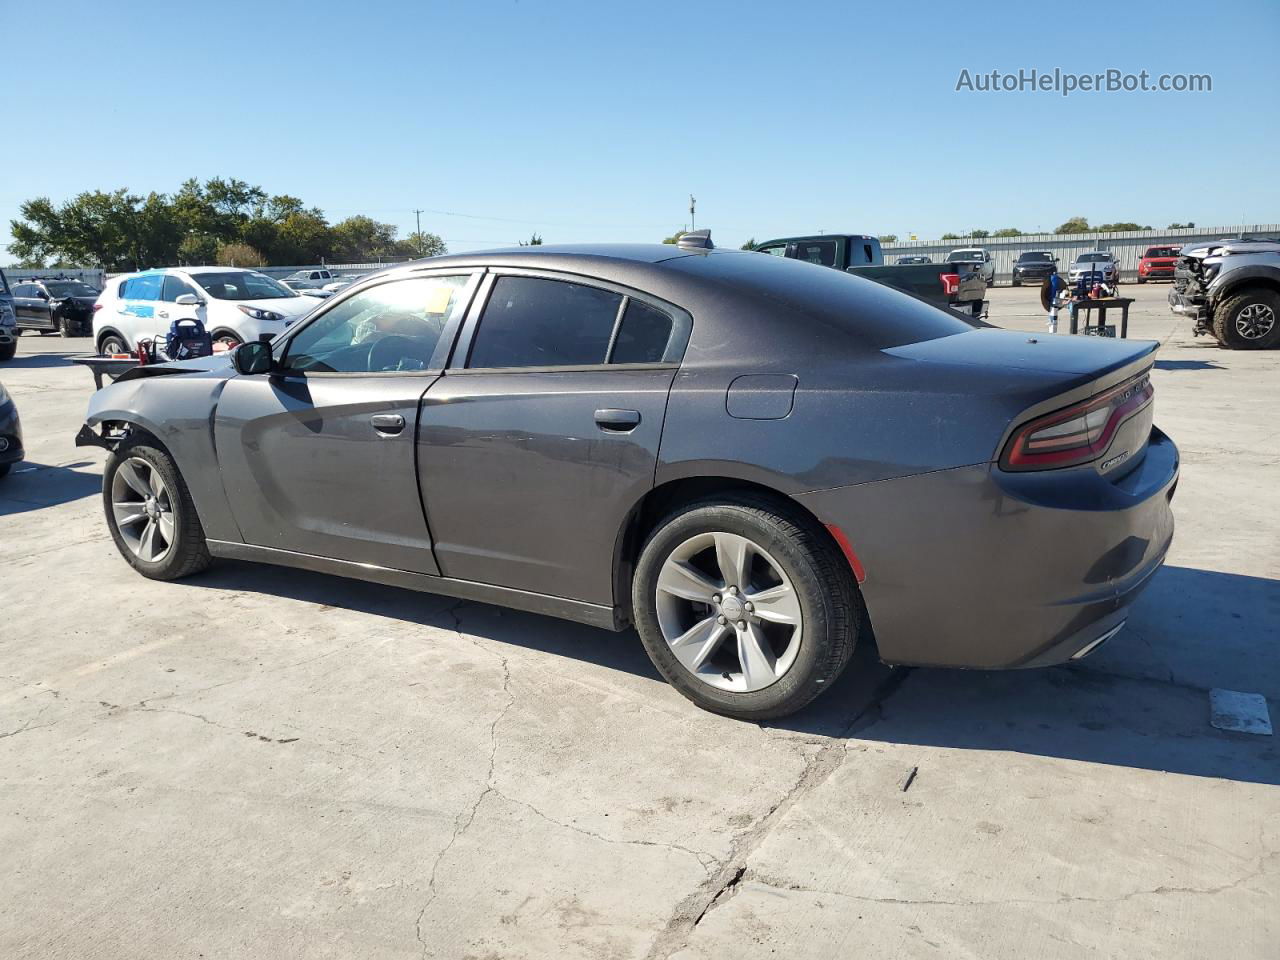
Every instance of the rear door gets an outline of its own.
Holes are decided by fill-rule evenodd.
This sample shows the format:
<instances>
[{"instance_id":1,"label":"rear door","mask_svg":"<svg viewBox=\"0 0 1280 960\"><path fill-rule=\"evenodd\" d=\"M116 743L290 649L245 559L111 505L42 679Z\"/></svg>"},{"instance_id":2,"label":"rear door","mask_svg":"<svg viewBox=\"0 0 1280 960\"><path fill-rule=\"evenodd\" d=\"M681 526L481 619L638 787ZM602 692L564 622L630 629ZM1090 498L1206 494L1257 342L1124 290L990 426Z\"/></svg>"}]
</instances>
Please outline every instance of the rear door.
<instances>
[{"instance_id":1,"label":"rear door","mask_svg":"<svg viewBox=\"0 0 1280 960\"><path fill-rule=\"evenodd\" d=\"M12 289L13 302L17 326L21 328L41 329L48 327L41 316L37 305L41 302L37 296L38 290L34 284L26 283L18 283Z\"/></svg>"},{"instance_id":2,"label":"rear door","mask_svg":"<svg viewBox=\"0 0 1280 960\"><path fill-rule=\"evenodd\" d=\"M479 272L456 270L395 277L333 302L277 346L279 370L269 375L237 376L228 382L218 402L214 434L225 492L245 543L299 553L428 574L438 573L417 480L415 440L420 399L439 374L466 305L479 282Z\"/></svg>"},{"instance_id":3,"label":"rear door","mask_svg":"<svg viewBox=\"0 0 1280 960\"><path fill-rule=\"evenodd\" d=\"M488 275L447 372L425 393L419 427L420 478L443 575L599 604L613 604L613 551L628 511L654 483L657 454L669 391L693 323L687 312L635 292L579 277L513 270Z\"/></svg>"}]
</instances>

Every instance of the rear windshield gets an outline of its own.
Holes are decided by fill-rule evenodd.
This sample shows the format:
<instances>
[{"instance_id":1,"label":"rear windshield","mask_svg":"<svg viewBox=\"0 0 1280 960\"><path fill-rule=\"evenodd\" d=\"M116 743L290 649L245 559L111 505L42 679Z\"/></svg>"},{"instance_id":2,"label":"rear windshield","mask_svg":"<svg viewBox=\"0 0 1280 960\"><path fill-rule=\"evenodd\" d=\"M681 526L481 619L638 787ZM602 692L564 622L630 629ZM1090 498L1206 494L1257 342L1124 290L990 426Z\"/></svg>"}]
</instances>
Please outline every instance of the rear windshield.
<instances>
[{"instance_id":1,"label":"rear windshield","mask_svg":"<svg viewBox=\"0 0 1280 960\"><path fill-rule=\"evenodd\" d=\"M1018 262L1051 262L1051 254L1043 252L1024 252L1018 257Z\"/></svg>"},{"instance_id":2,"label":"rear windshield","mask_svg":"<svg viewBox=\"0 0 1280 960\"><path fill-rule=\"evenodd\" d=\"M1147 249L1145 256L1148 258L1169 258L1177 256L1177 248L1171 247L1153 247Z\"/></svg>"},{"instance_id":3,"label":"rear windshield","mask_svg":"<svg viewBox=\"0 0 1280 960\"><path fill-rule=\"evenodd\" d=\"M99 291L80 281L48 281L45 285L51 296L55 298L78 297L96 297Z\"/></svg>"},{"instance_id":4,"label":"rear windshield","mask_svg":"<svg viewBox=\"0 0 1280 960\"><path fill-rule=\"evenodd\" d=\"M768 304L775 308L780 324L786 324L791 316L803 317L854 334L859 344L877 350L973 331L974 327L949 310L929 304L864 277L787 258L747 256L729 253L680 258L668 261L669 267L723 282L730 289L740 292L755 304Z\"/></svg>"}]
</instances>

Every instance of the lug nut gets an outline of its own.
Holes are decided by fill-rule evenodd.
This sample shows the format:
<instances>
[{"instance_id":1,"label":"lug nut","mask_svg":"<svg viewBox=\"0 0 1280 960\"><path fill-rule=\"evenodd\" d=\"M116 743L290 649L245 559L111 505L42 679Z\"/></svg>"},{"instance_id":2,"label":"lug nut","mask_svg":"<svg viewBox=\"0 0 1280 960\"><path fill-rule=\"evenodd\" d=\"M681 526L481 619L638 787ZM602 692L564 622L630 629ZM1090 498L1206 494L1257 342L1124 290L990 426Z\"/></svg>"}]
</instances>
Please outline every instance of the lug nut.
<instances>
[{"instance_id":1,"label":"lug nut","mask_svg":"<svg viewBox=\"0 0 1280 960\"><path fill-rule=\"evenodd\" d=\"M729 589L730 593L735 595L739 592L737 586L730 586Z\"/></svg>"},{"instance_id":2,"label":"lug nut","mask_svg":"<svg viewBox=\"0 0 1280 960\"><path fill-rule=\"evenodd\" d=\"M727 620L723 614L717 617L717 622L722 625L726 624Z\"/></svg>"},{"instance_id":3,"label":"lug nut","mask_svg":"<svg viewBox=\"0 0 1280 960\"><path fill-rule=\"evenodd\" d=\"M745 609L749 612L752 612L754 609L754 604L748 601L745 605Z\"/></svg>"}]
</instances>

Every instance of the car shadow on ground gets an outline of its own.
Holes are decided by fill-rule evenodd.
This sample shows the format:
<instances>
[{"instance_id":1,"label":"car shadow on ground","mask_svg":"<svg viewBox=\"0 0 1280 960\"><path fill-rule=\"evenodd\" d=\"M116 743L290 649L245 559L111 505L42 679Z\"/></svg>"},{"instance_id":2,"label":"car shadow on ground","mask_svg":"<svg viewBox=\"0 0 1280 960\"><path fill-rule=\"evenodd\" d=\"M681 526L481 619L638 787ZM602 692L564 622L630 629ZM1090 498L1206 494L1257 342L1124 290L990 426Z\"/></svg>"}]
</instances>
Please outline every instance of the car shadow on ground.
<instances>
[{"instance_id":1,"label":"car shadow on ground","mask_svg":"<svg viewBox=\"0 0 1280 960\"><path fill-rule=\"evenodd\" d=\"M36 369L69 366L72 362L70 357L83 354L85 350L71 350L64 352L52 352L23 354L20 349L18 355L0 365L0 377L8 369Z\"/></svg>"},{"instance_id":2,"label":"car shadow on ground","mask_svg":"<svg viewBox=\"0 0 1280 960\"><path fill-rule=\"evenodd\" d=\"M819 700L799 713L762 726L820 739L876 741L971 750L996 750L1182 774L1280 785L1280 755L1272 738L1228 733L1210 727L1207 688L1222 685L1279 697L1280 657L1274 624L1280 611L1280 581L1167 566L1134 608L1133 626L1087 660L1074 665L1026 671L970 671L884 666L871 644L861 645L848 669ZM663 683L633 630L615 633L538 615L324 575L225 560L189 583L207 588L257 592L452 630L557 656L573 658Z\"/></svg>"},{"instance_id":3,"label":"car shadow on ground","mask_svg":"<svg viewBox=\"0 0 1280 960\"><path fill-rule=\"evenodd\" d=\"M82 461L60 466L24 461L13 465L9 474L0 480L0 517L29 512L69 502L100 493L102 488L102 476L96 465L90 461ZM81 472L85 467L93 467L95 472Z\"/></svg>"},{"instance_id":4,"label":"car shadow on ground","mask_svg":"<svg viewBox=\"0 0 1280 960\"><path fill-rule=\"evenodd\" d=\"M1156 369L1173 371L1184 370L1219 370L1226 369L1215 361L1193 360L1157 360L1154 365Z\"/></svg>"}]
</instances>

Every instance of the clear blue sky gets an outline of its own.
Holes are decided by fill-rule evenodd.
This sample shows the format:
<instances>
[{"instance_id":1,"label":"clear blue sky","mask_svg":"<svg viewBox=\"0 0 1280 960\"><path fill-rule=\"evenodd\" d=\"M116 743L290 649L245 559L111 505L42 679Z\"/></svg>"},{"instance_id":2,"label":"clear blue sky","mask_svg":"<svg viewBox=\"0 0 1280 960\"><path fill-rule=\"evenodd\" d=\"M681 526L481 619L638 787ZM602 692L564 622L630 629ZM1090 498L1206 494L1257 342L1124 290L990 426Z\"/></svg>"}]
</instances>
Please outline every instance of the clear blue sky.
<instances>
[{"instance_id":1,"label":"clear blue sky","mask_svg":"<svg viewBox=\"0 0 1280 960\"><path fill-rule=\"evenodd\" d=\"M21 200L43 194L59 201L87 189L174 190L185 177L233 176L321 207L333 221L360 211L412 231L414 207L428 208L422 223L459 251L510 242L538 231L547 241L656 240L687 223L688 193L698 197L698 225L711 227L719 244L820 229L934 236L977 227L1051 228L1071 215L1154 224L1280 222L1280 3L1146 2L1077 5L1046 3L754 3L705 0L642 3L383 0L372 4L219 0L207 3L0 0L8 138L0 159L0 246ZM957 93L959 72L1049 70L1212 74L1213 93ZM1110 140L1106 148L1073 142L1073 133Z\"/></svg>"}]
</instances>

